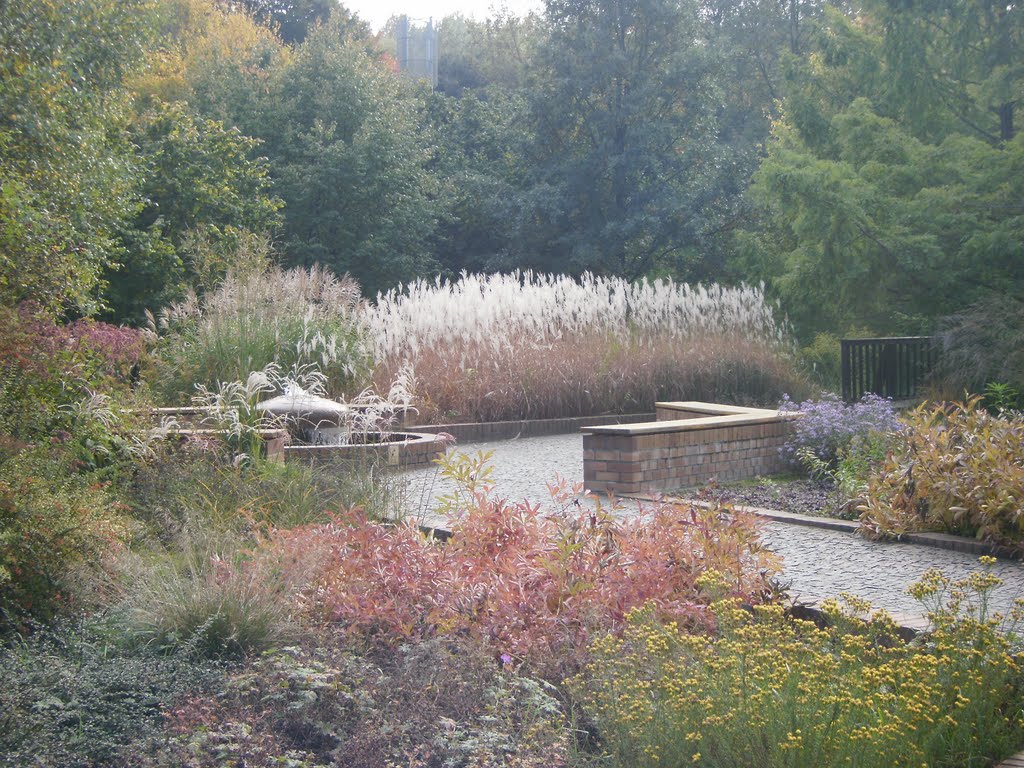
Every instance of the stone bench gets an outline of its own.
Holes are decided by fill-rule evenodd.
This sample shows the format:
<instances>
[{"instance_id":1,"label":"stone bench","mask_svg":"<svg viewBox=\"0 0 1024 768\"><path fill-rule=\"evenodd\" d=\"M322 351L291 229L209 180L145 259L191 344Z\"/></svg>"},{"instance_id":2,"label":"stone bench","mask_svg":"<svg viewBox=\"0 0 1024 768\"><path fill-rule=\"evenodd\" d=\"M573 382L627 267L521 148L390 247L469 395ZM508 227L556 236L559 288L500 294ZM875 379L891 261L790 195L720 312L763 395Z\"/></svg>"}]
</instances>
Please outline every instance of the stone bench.
<instances>
[{"instance_id":1,"label":"stone bench","mask_svg":"<svg viewBox=\"0 0 1024 768\"><path fill-rule=\"evenodd\" d=\"M689 401L685 402L661 402L656 404L656 421L583 427L584 483L587 489L604 493L627 494L674 489L705 484L711 480L732 481L781 472L786 466L780 450L792 431L792 420L799 415L771 410Z\"/></svg>"}]
</instances>

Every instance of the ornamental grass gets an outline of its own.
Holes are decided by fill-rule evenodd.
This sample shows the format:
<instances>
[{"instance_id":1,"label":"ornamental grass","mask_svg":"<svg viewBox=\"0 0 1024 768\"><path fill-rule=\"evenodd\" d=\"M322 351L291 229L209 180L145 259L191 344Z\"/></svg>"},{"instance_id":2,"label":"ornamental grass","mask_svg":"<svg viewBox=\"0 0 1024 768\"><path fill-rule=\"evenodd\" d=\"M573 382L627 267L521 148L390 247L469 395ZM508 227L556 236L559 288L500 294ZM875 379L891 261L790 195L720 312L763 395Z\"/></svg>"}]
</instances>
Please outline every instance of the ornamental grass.
<instances>
[{"instance_id":1,"label":"ornamental grass","mask_svg":"<svg viewBox=\"0 0 1024 768\"><path fill-rule=\"evenodd\" d=\"M412 372L421 422L488 421L650 411L657 399L694 399L740 403L777 403L784 392L805 392L807 385L797 373L785 326L758 287L692 286L661 280L632 283L616 278L550 276L528 273L505 275L463 275L457 282L420 281L379 296L366 313L366 328L377 361L376 380L384 387L402 370Z\"/></svg>"},{"instance_id":2,"label":"ornamental grass","mask_svg":"<svg viewBox=\"0 0 1024 768\"><path fill-rule=\"evenodd\" d=\"M152 386L169 403L187 404L197 385L215 390L222 382L246 381L251 374L273 363L284 371L313 367L325 377L326 387L333 396L359 390L368 377L372 362L360 331L361 298L358 283L347 277L339 279L317 266L308 270L271 268L228 275L217 289L200 297L191 293L186 299L165 309L152 325L160 334L156 349L158 370Z\"/></svg>"}]
</instances>

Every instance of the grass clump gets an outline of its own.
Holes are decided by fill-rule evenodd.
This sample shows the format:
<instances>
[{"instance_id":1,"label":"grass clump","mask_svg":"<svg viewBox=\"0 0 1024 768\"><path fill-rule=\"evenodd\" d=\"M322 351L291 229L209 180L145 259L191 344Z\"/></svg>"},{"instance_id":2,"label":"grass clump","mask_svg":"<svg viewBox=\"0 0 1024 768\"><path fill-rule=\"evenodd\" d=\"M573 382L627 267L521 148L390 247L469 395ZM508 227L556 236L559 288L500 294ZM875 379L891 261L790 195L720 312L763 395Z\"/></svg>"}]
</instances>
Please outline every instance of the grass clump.
<instances>
[{"instance_id":1,"label":"grass clump","mask_svg":"<svg viewBox=\"0 0 1024 768\"><path fill-rule=\"evenodd\" d=\"M342 510L357 508L369 516L387 517L392 511L387 482L350 466L279 464L264 461L234 462L221 452L186 446L166 451L161 460L140 468L125 496L128 506L145 529L138 534L139 546L119 564L126 574L121 606L130 636L149 647L210 658L237 658L280 645L293 635L289 604L283 600L280 573L268 570L252 556L253 550L276 531L328 522Z\"/></svg>"},{"instance_id":2,"label":"grass clump","mask_svg":"<svg viewBox=\"0 0 1024 768\"><path fill-rule=\"evenodd\" d=\"M163 563L142 572L131 589L131 594L122 610L126 610L127 634L137 642L156 650L209 659L237 659L281 645L291 634L286 606L282 604L273 580L245 559L241 553L229 549L223 552L199 545L194 552L185 553L186 564Z\"/></svg>"},{"instance_id":3,"label":"grass clump","mask_svg":"<svg viewBox=\"0 0 1024 768\"><path fill-rule=\"evenodd\" d=\"M419 281L378 297L375 305L367 308L366 325L377 359L376 379L384 388L402 371L412 371L421 419L428 421L486 421L651 411L656 399L697 399L721 402L776 403L784 391L802 391L806 386L796 367L787 334L759 287L689 286L666 281L630 283L619 278L547 276L527 273L489 276L464 274L456 283Z\"/></svg>"},{"instance_id":4,"label":"grass clump","mask_svg":"<svg viewBox=\"0 0 1024 768\"><path fill-rule=\"evenodd\" d=\"M157 345L158 370L153 385L158 395L169 403L187 404L197 384L215 390L221 382L246 381L252 372L264 370L271 363L286 371L313 367L323 375L331 394L343 393L368 378L371 362L360 327L360 294L358 284L349 278L338 279L318 266L307 270L270 268L239 274L229 274L218 288L200 297L193 295L163 311L159 321L160 336Z\"/></svg>"},{"instance_id":5,"label":"grass clump","mask_svg":"<svg viewBox=\"0 0 1024 768\"><path fill-rule=\"evenodd\" d=\"M1017 637L1000 616L987 616L983 597L999 580L982 572L954 585L932 571L913 590L923 599L950 588L951 592L931 614L933 629L909 646L899 639L889 616L877 613L865 625L831 600L824 607L829 621L826 627L788 617L778 604L747 608L731 597L712 605L717 630L709 635L693 634L675 624L658 622L648 608L632 611L623 636L606 635L592 646L593 660L574 685L594 722L613 766L683 765L827 768L831 766L987 766L1021 746L1024 707L1020 662L1012 653ZM982 608L973 614L961 613L973 597ZM867 606L853 600L852 608L859 612ZM1012 618L1015 624L1021 618L1019 606Z\"/></svg>"}]
</instances>

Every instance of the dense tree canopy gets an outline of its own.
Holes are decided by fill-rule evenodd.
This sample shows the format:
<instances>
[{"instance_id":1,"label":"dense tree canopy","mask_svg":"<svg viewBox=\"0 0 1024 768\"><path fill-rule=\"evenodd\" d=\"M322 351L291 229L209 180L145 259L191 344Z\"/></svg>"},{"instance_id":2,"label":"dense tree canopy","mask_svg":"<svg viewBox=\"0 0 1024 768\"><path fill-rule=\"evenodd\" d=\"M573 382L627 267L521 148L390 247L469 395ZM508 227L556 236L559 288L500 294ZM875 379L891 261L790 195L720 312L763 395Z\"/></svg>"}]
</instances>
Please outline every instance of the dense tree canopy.
<instances>
[{"instance_id":1,"label":"dense tree canopy","mask_svg":"<svg viewBox=\"0 0 1024 768\"><path fill-rule=\"evenodd\" d=\"M327 21L333 12L339 7L335 0L239 0L238 5L250 14L258 21L274 29L285 43L302 43L315 26Z\"/></svg>"},{"instance_id":2,"label":"dense tree canopy","mask_svg":"<svg viewBox=\"0 0 1024 768\"><path fill-rule=\"evenodd\" d=\"M531 118L537 134L529 158L532 168L531 187L522 199L525 237L515 259L536 268L575 273L588 269L635 278L657 268L681 266L719 221L726 200L723 185L730 166L717 140L718 57L701 44L698 7L669 0L549 0L546 10L551 34L539 54L531 91Z\"/></svg>"},{"instance_id":3,"label":"dense tree canopy","mask_svg":"<svg viewBox=\"0 0 1024 768\"><path fill-rule=\"evenodd\" d=\"M192 288L213 285L254 243L272 239L277 260L353 273L369 295L416 276L472 270L515 269L766 282L807 336L819 330L930 331L938 319L999 293L1022 291L1024 149L1019 128L1024 82L1024 25L1020 4L977 0L820 2L816 0L548 0L544 14L476 20L455 16L441 20L441 61L437 90L401 77L387 35L372 38L366 25L333 0L40 0L32 3L0 2L0 300L9 305L30 297L56 312L89 313L107 306L108 317L134 320Z\"/></svg>"},{"instance_id":4,"label":"dense tree canopy","mask_svg":"<svg viewBox=\"0 0 1024 768\"><path fill-rule=\"evenodd\" d=\"M147 309L163 306L181 296L187 286L205 289L221 278L230 266L230 255L247 233L273 232L277 227L281 201L271 195L266 159L252 157L260 143L216 121L198 117L180 102L171 104L157 103L136 118L131 135L141 154L143 180L139 188L144 204L123 234L125 249L121 267L108 276L111 316L119 320L140 322ZM202 244L201 252L195 250L197 236Z\"/></svg>"},{"instance_id":5,"label":"dense tree canopy","mask_svg":"<svg viewBox=\"0 0 1024 768\"><path fill-rule=\"evenodd\" d=\"M774 282L804 329L867 327L879 332L928 331L936 316L953 313L988 293L1023 289L1024 215L1021 175L1024 145L1011 127L1013 109L1024 82L1018 47L1016 69L1007 67L1001 55L985 53L988 43L1001 52L998 40L976 38L974 23L962 29L963 19L992 15L984 2L918 7L912 15L876 8L876 18L853 20L833 11L821 29L813 54L794 71L784 117L776 124L768 155L754 179L753 194L769 213L770 228L751 234L748 266ZM1020 11L1003 17L997 38L1020 35ZM972 39L954 45L961 33Z\"/></svg>"},{"instance_id":6,"label":"dense tree canopy","mask_svg":"<svg viewBox=\"0 0 1024 768\"><path fill-rule=\"evenodd\" d=\"M0 300L7 304L30 298L54 310L95 310L102 270L119 258L117 231L136 211L137 164L126 138L131 106L122 80L140 61L147 32L144 0L91 0L87 2L0 0L0 265Z\"/></svg>"}]
</instances>

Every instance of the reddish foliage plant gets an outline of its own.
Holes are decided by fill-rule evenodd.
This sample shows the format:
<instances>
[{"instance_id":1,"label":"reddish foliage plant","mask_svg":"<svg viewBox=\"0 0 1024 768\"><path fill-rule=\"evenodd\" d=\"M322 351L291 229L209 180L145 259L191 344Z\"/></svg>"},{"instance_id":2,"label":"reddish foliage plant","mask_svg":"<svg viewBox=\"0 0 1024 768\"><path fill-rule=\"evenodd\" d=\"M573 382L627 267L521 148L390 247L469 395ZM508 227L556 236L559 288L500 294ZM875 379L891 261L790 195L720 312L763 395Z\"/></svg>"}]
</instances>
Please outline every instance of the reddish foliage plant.
<instances>
[{"instance_id":1,"label":"reddish foliage plant","mask_svg":"<svg viewBox=\"0 0 1024 768\"><path fill-rule=\"evenodd\" d=\"M13 365L37 376L53 375L76 376L91 380L98 376L107 376L122 381L128 380L132 366L139 362L145 346L143 333L137 329L125 328L83 318L67 325L60 325L33 303L25 302L14 308L0 308L0 345L5 365Z\"/></svg>"},{"instance_id":2,"label":"reddish foliage plant","mask_svg":"<svg viewBox=\"0 0 1024 768\"><path fill-rule=\"evenodd\" d=\"M546 515L536 506L496 499L480 492L454 525L452 539L444 545L424 538L414 526L394 526L369 521L357 511L336 517L332 523L276 532L262 554L289 586L301 612L314 621L334 623L348 635L392 644L448 633L468 635L489 643L494 651L524 662L540 674L560 676L578 668L591 635L620 627L629 609L651 602L660 614L699 631L714 621L706 606L724 591L747 602L760 602L770 595L777 560L762 547L754 518L728 509L662 503L624 520L601 511ZM713 590L706 587L701 575L712 570L718 573Z\"/></svg>"}]
</instances>

